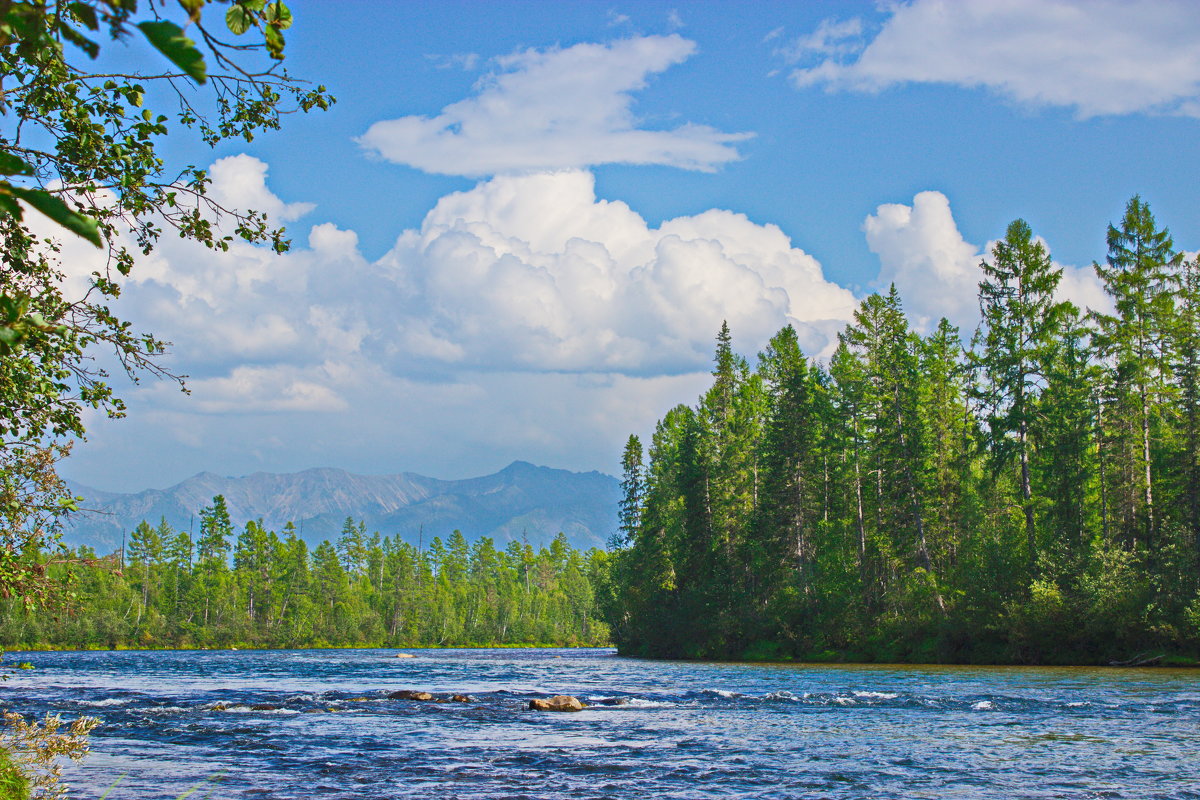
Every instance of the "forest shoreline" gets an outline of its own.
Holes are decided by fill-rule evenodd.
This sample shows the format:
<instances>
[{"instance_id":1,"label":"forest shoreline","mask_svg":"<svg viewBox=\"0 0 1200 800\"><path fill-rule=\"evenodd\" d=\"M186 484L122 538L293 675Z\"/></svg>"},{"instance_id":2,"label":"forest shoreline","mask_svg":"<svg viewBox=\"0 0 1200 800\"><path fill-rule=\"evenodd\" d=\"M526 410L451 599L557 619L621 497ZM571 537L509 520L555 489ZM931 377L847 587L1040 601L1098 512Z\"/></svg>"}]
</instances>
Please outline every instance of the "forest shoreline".
<instances>
[{"instance_id":1,"label":"forest shoreline","mask_svg":"<svg viewBox=\"0 0 1200 800\"><path fill-rule=\"evenodd\" d=\"M1156 669L1200 669L1200 656L1169 653L1145 663L1134 663L1130 664L1079 660L1058 662L1000 661L848 660L836 658L822 658L808 655L791 659L784 657L762 658L701 658L669 657L627 654L618 651L617 656L656 661L674 661L684 663L741 664L820 667L827 666L866 667L928 667L1033 668L1037 669L1056 668Z\"/></svg>"},{"instance_id":2,"label":"forest shoreline","mask_svg":"<svg viewBox=\"0 0 1200 800\"><path fill-rule=\"evenodd\" d=\"M352 645L320 644L286 647L246 644L237 644L227 647L123 646L88 646L76 647L53 645L23 646L0 646L0 655L16 653L62 652L210 652L330 650L390 650L395 652L392 658L401 657L397 654L412 651L450 650L538 650L561 649L581 650L612 649L614 645L600 644L509 643L505 644L473 644L437 646L419 645L398 647L387 645Z\"/></svg>"},{"instance_id":3,"label":"forest shoreline","mask_svg":"<svg viewBox=\"0 0 1200 800\"><path fill-rule=\"evenodd\" d=\"M406 647L355 645L317 645L297 647L277 647L252 645L225 647L111 647L93 646L79 647L49 646L0 648L0 656L16 653L129 652L211 652L336 650L359 651L384 650L395 652L382 658L402 658L402 653L450 650L594 650L616 649L615 655L624 658L666 662L728 664L748 664L811 667L833 666L881 668L904 667L1082 668L1143 669L1165 670L1176 669L1200 669L1200 653L1168 652L1156 655L1139 654L1127 663L1097 660L1032 661L1010 660L874 660L846 652L809 653L797 656L695 658L670 655L665 656L622 652L613 644L597 644L509 643L432 646L426 645Z\"/></svg>"}]
</instances>

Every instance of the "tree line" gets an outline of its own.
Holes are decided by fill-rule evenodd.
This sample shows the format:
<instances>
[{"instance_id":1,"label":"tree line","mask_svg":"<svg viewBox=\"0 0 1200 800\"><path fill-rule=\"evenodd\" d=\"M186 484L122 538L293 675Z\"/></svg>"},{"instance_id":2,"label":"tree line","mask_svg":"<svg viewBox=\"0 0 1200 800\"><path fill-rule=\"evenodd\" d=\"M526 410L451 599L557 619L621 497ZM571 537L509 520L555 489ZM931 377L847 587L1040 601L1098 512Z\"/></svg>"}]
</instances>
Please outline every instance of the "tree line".
<instances>
[{"instance_id":1,"label":"tree line","mask_svg":"<svg viewBox=\"0 0 1200 800\"><path fill-rule=\"evenodd\" d=\"M223 496L199 512L199 535L173 528L164 519L155 527L143 521L134 530L117 568L74 570L71 603L54 613L26 610L14 599L0 605L0 644L9 648L64 647L233 647L442 646L534 644L590 645L607 643L607 626L596 618L593 587L606 565L603 551L581 552L571 547L561 532L548 546L537 549L517 540L500 550L488 536L470 544L458 529L444 540L434 536L425 547L367 531L364 523L347 518L339 537L310 549L290 522L279 535L253 520L236 532ZM95 560L95 553L81 547L60 565L48 564L51 579L64 579L74 560Z\"/></svg>"},{"instance_id":2,"label":"tree line","mask_svg":"<svg viewBox=\"0 0 1200 800\"><path fill-rule=\"evenodd\" d=\"M980 324L965 347L961 333L945 319L927 336L913 330L895 288L864 299L827 362L806 359L790 326L778 332L752 365L733 351L728 325L718 333L712 385L695 406L679 405L659 421L647 454L636 435L629 438L623 457L621 532L602 599L615 641L623 652L662 656L1039 663L1103 663L1153 657L1195 657L1200 641L1200 263L1181 254L1140 197L1133 197L1119 224L1108 226L1106 262L1093 265L1114 311L1085 311L1056 298L1062 273L1025 221L1015 220L981 265Z\"/></svg>"}]
</instances>

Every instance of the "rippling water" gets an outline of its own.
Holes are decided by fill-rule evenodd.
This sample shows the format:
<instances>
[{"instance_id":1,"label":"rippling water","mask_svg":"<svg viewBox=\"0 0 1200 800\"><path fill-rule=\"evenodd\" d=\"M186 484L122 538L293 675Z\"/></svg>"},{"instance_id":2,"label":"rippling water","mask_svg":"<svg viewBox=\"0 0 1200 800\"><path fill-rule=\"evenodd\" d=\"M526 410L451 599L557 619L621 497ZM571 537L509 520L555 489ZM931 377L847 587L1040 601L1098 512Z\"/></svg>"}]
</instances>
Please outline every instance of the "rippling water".
<instances>
[{"instance_id":1,"label":"rippling water","mask_svg":"<svg viewBox=\"0 0 1200 800\"><path fill-rule=\"evenodd\" d=\"M96 798L122 774L111 800L175 797L202 781L213 798L899 798L1200 798L1200 672L1163 670L805 666L659 662L621 658L609 650L418 650L410 660L384 650L10 653L6 661L32 660L38 668L0 685L0 705L27 713L99 716L105 722L93 735L93 754L66 773L77 798ZM574 714L527 712L528 699L561 693L576 695L594 706ZM435 703L386 699L398 688L471 695L471 703Z\"/></svg>"}]
</instances>

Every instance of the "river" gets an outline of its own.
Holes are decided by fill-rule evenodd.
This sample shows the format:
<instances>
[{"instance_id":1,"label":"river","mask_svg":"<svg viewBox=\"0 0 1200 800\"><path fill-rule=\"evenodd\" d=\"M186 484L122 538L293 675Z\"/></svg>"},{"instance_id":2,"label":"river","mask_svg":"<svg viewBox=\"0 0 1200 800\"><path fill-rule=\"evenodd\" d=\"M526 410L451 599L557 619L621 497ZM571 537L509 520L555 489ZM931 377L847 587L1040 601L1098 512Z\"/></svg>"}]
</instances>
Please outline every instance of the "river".
<instances>
[{"instance_id":1,"label":"river","mask_svg":"<svg viewBox=\"0 0 1200 800\"><path fill-rule=\"evenodd\" d=\"M611 650L410 650L414 658L397 658L392 650L358 650L9 653L6 662L29 660L37 666L0 684L0 706L28 713L100 716L88 759L65 770L74 798L98 798L120 777L108 800L174 798L200 783L193 797L238 798L907 798L1200 798L1200 671L1162 669L1008 668L732 664L646 661L619 657ZM577 714L527 711L528 699L562 693L576 695L593 706ZM386 699L400 688L470 696L470 703Z\"/></svg>"}]
</instances>

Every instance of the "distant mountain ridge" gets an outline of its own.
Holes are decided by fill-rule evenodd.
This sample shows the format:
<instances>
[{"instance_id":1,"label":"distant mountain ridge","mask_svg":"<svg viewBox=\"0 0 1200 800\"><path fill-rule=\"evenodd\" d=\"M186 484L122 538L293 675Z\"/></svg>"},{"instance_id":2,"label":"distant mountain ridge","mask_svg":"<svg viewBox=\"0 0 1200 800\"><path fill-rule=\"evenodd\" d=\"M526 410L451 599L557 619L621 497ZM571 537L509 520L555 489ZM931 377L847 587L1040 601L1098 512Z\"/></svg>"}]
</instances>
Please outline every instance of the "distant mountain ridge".
<instances>
[{"instance_id":1,"label":"distant mountain ridge","mask_svg":"<svg viewBox=\"0 0 1200 800\"><path fill-rule=\"evenodd\" d=\"M310 545L337 537L347 516L366 522L367 529L385 536L398 535L414 544L460 529L469 540L491 535L500 547L524 535L535 547L547 543L561 530L576 548L603 547L617 526L618 480L599 472L578 473L516 461L493 475L457 480L442 480L407 472L390 475L359 475L335 468L316 468L285 474L259 472L240 477L224 477L205 471L166 489L125 494L105 492L69 481L70 490L84 498L85 513L74 515L64 534L64 542L74 546L85 544L104 554L121 547L122 535L144 520L156 526L163 517L176 529L194 529L198 525L197 512L219 494L224 495L234 524L240 528L249 520L261 518L265 526L278 532L291 520Z\"/></svg>"}]
</instances>

